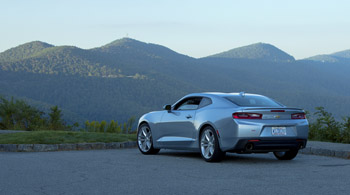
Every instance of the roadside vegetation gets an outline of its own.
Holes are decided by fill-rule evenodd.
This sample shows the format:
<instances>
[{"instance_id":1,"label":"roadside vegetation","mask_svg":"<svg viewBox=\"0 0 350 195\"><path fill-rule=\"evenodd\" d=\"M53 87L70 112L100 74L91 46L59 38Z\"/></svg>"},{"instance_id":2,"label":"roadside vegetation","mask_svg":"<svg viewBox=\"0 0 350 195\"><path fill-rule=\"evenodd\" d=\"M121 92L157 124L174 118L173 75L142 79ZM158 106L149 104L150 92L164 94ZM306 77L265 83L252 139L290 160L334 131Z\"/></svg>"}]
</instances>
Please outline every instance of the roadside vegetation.
<instances>
[{"instance_id":1,"label":"roadside vegetation","mask_svg":"<svg viewBox=\"0 0 350 195\"><path fill-rule=\"evenodd\" d=\"M56 106L51 107L49 113L47 114L29 105L24 100L16 100L12 97L10 100L0 97L0 129L13 130L24 130L28 132L6 134L0 134L0 144L49 144L72 143L112 142L135 141L136 139L135 130L132 129L135 122L135 117L131 117L126 123L119 123L113 120L109 122L104 121L86 121L83 128L77 123L68 126L64 120L63 121L61 110Z\"/></svg>"},{"instance_id":2,"label":"roadside vegetation","mask_svg":"<svg viewBox=\"0 0 350 195\"><path fill-rule=\"evenodd\" d=\"M16 133L4 134L0 134L0 144L51 144L74 143L89 143L102 142L106 143L115 142L136 141L136 134L124 134L108 133L86 132L64 131L54 131L37 131Z\"/></svg>"},{"instance_id":3,"label":"roadside vegetation","mask_svg":"<svg viewBox=\"0 0 350 195\"><path fill-rule=\"evenodd\" d=\"M31 106L22 100L16 100L12 97L10 100L0 97L0 129L17 130L25 130L29 131L38 130L71 130L79 125L76 123L72 126L66 124L64 120L62 119L62 115L61 111L58 106L54 106L50 108L50 113L46 114L42 111L41 111L36 108Z\"/></svg>"},{"instance_id":4,"label":"roadside vegetation","mask_svg":"<svg viewBox=\"0 0 350 195\"><path fill-rule=\"evenodd\" d=\"M341 143L350 143L350 116L344 117L343 116L342 121L337 121L332 114L332 113L327 112L324 108L325 107L317 107L315 113L311 114L307 114L307 118L309 119L310 124L309 135L309 139L312 140Z\"/></svg>"},{"instance_id":5,"label":"roadside vegetation","mask_svg":"<svg viewBox=\"0 0 350 195\"><path fill-rule=\"evenodd\" d=\"M135 130L132 129L134 124L135 124L135 117L130 117L127 122L119 124L118 121L111 120L109 123L104 120L100 122L98 121L90 121L92 122L86 121L84 125L85 125L83 129L80 129L80 131L91 132L110 133L116 133L121 134L119 133L130 134L135 133Z\"/></svg>"},{"instance_id":6,"label":"roadside vegetation","mask_svg":"<svg viewBox=\"0 0 350 195\"><path fill-rule=\"evenodd\" d=\"M78 131L92 132L109 133L119 133L130 134L135 132L132 129L135 122L135 117L129 118L127 122L123 123L119 123L113 120L108 123L104 120L100 122L98 121L85 122L85 126L80 128L80 126L77 122L72 125L67 125L63 118L62 111L56 106L50 107L50 113L46 114L45 112L41 111L36 108L31 106L22 100L15 100L13 97L9 100L6 99L0 96L0 129L12 130L16 130L37 131L43 130Z\"/></svg>"},{"instance_id":7,"label":"roadside vegetation","mask_svg":"<svg viewBox=\"0 0 350 195\"><path fill-rule=\"evenodd\" d=\"M69 125L63 120L61 110L56 106L51 107L50 112L47 114L29 105L22 100L6 99L0 96L0 129L33 131L30 132L0 135L0 143L71 143L94 142L110 142L136 140L136 132L133 128L135 124L135 117L131 117L127 122L123 123L112 120L110 122L104 121L86 121L82 127L77 123ZM350 116L343 117L341 121L337 121L332 114L328 112L322 107L317 107L316 112L312 113L307 112L307 117L310 123L309 138L311 140L341 143L350 143Z\"/></svg>"}]
</instances>

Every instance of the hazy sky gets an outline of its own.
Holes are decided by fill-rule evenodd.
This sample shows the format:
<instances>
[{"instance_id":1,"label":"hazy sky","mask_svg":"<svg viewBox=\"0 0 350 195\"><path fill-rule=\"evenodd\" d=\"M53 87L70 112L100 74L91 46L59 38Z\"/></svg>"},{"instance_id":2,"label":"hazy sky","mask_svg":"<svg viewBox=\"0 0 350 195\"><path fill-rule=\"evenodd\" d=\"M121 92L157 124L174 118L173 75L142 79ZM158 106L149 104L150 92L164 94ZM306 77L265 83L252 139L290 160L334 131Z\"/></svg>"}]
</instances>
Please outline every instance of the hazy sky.
<instances>
[{"instance_id":1,"label":"hazy sky","mask_svg":"<svg viewBox=\"0 0 350 195\"><path fill-rule=\"evenodd\" d=\"M332 0L325 1L319 0L258 0L254 1L250 0L200 0L196 1L184 0L94 0L0 0L0 52L23 43L38 40L57 45L73 45L83 48L90 48L97 47L127 36L142 41L163 45L177 52L194 57L202 57L246 45L258 42L270 43L299 59L319 54L326 54L350 48L350 1Z\"/></svg>"}]
</instances>

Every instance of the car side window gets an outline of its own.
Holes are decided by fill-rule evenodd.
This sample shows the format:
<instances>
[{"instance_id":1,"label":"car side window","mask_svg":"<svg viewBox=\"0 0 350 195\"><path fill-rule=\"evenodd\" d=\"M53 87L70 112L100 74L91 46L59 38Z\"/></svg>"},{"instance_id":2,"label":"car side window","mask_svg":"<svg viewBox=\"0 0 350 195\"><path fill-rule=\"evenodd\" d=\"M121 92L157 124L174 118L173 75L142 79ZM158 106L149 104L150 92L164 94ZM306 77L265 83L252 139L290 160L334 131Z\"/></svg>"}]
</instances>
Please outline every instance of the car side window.
<instances>
[{"instance_id":1,"label":"car side window","mask_svg":"<svg viewBox=\"0 0 350 195\"><path fill-rule=\"evenodd\" d=\"M174 110L193 110L198 109L200 103L202 99L201 97L190 97L192 98L187 98L183 100L176 105L175 104Z\"/></svg>"},{"instance_id":2,"label":"car side window","mask_svg":"<svg viewBox=\"0 0 350 195\"><path fill-rule=\"evenodd\" d=\"M203 97L200 103L198 108L201 108L206 106L212 104L212 100L210 98L204 97Z\"/></svg>"}]
</instances>

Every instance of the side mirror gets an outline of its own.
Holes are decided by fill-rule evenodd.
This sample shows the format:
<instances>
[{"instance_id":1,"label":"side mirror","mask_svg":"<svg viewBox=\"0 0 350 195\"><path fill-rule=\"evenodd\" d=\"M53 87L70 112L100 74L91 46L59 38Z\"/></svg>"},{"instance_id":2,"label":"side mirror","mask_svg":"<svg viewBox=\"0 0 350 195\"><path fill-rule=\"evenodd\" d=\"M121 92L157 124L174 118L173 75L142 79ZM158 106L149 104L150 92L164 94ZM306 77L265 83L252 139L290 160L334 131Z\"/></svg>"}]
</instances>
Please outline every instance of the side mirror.
<instances>
[{"instance_id":1,"label":"side mirror","mask_svg":"<svg viewBox=\"0 0 350 195\"><path fill-rule=\"evenodd\" d=\"M163 108L163 110L167 110L169 113L171 110L171 105L164 105Z\"/></svg>"}]
</instances>

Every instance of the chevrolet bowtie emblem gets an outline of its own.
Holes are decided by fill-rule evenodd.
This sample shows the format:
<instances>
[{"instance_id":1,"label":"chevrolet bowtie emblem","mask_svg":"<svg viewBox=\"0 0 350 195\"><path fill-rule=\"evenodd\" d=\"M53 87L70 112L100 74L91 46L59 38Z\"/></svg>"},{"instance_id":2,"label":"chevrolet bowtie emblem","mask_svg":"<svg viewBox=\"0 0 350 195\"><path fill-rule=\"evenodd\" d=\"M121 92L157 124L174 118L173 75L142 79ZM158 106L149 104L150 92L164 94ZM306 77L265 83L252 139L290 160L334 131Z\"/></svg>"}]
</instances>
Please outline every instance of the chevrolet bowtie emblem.
<instances>
[{"instance_id":1,"label":"chevrolet bowtie emblem","mask_svg":"<svg viewBox=\"0 0 350 195\"><path fill-rule=\"evenodd\" d=\"M273 117L277 119L281 117L279 115L276 115Z\"/></svg>"}]
</instances>

